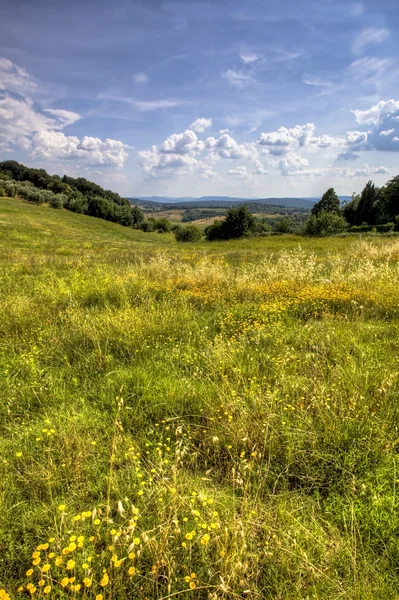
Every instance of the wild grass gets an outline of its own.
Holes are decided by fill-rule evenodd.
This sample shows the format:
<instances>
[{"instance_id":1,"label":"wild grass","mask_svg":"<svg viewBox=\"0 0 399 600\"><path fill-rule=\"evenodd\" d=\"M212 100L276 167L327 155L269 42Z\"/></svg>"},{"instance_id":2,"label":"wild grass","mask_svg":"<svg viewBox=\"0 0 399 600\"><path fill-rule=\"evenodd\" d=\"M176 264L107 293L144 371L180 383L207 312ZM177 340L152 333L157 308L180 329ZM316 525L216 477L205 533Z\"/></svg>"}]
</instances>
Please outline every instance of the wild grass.
<instances>
[{"instance_id":1,"label":"wild grass","mask_svg":"<svg viewBox=\"0 0 399 600\"><path fill-rule=\"evenodd\" d=\"M171 236L137 232L92 218L0 198L0 381L2 400L0 411L0 550L0 597L151 599L182 598L304 600L397 598L399 546L398 464L399 242L396 238L350 237L314 241L287 236L214 244L178 245Z\"/></svg>"}]
</instances>

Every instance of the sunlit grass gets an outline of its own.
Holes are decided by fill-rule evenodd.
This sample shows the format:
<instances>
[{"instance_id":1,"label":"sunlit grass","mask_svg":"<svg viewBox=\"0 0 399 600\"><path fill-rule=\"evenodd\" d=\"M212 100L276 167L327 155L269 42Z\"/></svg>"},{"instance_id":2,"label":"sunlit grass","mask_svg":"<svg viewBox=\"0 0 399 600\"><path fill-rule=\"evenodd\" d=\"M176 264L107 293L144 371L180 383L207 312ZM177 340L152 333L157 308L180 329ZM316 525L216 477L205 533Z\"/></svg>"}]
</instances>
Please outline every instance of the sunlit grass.
<instances>
[{"instance_id":1,"label":"sunlit grass","mask_svg":"<svg viewBox=\"0 0 399 600\"><path fill-rule=\"evenodd\" d=\"M56 598L191 598L354 599L397 598L399 545L397 449L398 445L398 371L399 241L394 238L336 238L317 241L285 236L212 244L178 245L170 235L140 233L92 218L0 198L0 342L1 428L0 597L38 596Z\"/></svg>"}]
</instances>

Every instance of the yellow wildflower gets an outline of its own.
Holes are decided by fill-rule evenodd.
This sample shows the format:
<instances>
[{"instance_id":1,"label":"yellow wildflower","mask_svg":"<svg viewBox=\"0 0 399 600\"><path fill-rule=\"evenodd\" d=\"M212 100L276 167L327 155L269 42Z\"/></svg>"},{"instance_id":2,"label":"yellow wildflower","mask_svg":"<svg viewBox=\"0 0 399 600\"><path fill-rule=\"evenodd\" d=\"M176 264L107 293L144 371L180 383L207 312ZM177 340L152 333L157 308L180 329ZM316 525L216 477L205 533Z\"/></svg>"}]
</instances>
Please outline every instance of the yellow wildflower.
<instances>
[{"instance_id":1,"label":"yellow wildflower","mask_svg":"<svg viewBox=\"0 0 399 600\"><path fill-rule=\"evenodd\" d=\"M40 557L36 558L32 561L33 566L34 565L35 566L39 565L41 561Z\"/></svg>"},{"instance_id":2,"label":"yellow wildflower","mask_svg":"<svg viewBox=\"0 0 399 600\"><path fill-rule=\"evenodd\" d=\"M63 560L62 556L57 556L55 560L55 565L58 566L62 564Z\"/></svg>"},{"instance_id":3,"label":"yellow wildflower","mask_svg":"<svg viewBox=\"0 0 399 600\"><path fill-rule=\"evenodd\" d=\"M196 585L194 581L191 581L189 585L190 589L195 589L196 587Z\"/></svg>"},{"instance_id":4,"label":"yellow wildflower","mask_svg":"<svg viewBox=\"0 0 399 600\"><path fill-rule=\"evenodd\" d=\"M135 574L136 570L136 568L132 566L132 567L129 568L128 573L131 576Z\"/></svg>"},{"instance_id":5,"label":"yellow wildflower","mask_svg":"<svg viewBox=\"0 0 399 600\"><path fill-rule=\"evenodd\" d=\"M103 587L107 586L109 582L109 577L107 573L108 572L104 572L103 576L100 582L100 585Z\"/></svg>"},{"instance_id":6,"label":"yellow wildflower","mask_svg":"<svg viewBox=\"0 0 399 600\"><path fill-rule=\"evenodd\" d=\"M58 506L58 510L62 512L65 510L66 506L67 505L62 504Z\"/></svg>"},{"instance_id":7,"label":"yellow wildflower","mask_svg":"<svg viewBox=\"0 0 399 600\"><path fill-rule=\"evenodd\" d=\"M83 580L83 582L86 587L90 587L92 584L92 579L88 577L85 577Z\"/></svg>"},{"instance_id":8,"label":"yellow wildflower","mask_svg":"<svg viewBox=\"0 0 399 600\"><path fill-rule=\"evenodd\" d=\"M45 587L43 591L45 593L43 594L48 594L50 593L52 588L51 587L50 585L49 585Z\"/></svg>"},{"instance_id":9,"label":"yellow wildflower","mask_svg":"<svg viewBox=\"0 0 399 600\"><path fill-rule=\"evenodd\" d=\"M66 568L68 570L72 570L75 566L75 561L71 559L72 560L68 560Z\"/></svg>"},{"instance_id":10,"label":"yellow wildflower","mask_svg":"<svg viewBox=\"0 0 399 600\"><path fill-rule=\"evenodd\" d=\"M48 564L43 565L42 570L45 573L49 571L50 569L50 564L46 563Z\"/></svg>"},{"instance_id":11,"label":"yellow wildflower","mask_svg":"<svg viewBox=\"0 0 399 600\"><path fill-rule=\"evenodd\" d=\"M29 577L33 574L33 569L31 568L27 571L26 572L26 576Z\"/></svg>"},{"instance_id":12,"label":"yellow wildflower","mask_svg":"<svg viewBox=\"0 0 399 600\"><path fill-rule=\"evenodd\" d=\"M69 582L69 579L66 577L64 577L61 581L60 583L63 588L66 587Z\"/></svg>"}]
</instances>

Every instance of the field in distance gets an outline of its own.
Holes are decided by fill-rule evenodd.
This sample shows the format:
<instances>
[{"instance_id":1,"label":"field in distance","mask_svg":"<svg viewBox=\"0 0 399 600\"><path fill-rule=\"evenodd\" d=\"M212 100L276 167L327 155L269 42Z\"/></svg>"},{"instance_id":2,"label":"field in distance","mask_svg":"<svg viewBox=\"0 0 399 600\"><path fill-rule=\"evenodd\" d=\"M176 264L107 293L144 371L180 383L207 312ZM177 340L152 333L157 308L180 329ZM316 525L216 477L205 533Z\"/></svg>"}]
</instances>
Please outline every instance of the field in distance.
<instances>
[{"instance_id":1,"label":"field in distance","mask_svg":"<svg viewBox=\"0 0 399 600\"><path fill-rule=\"evenodd\" d=\"M28 597L161 600L177 597L213 600L397 599L399 544L398 446L399 242L396 238L352 236L321 239L290 236L262 237L227 242L179 244L171 234L146 233L71 212L0 198L0 428L0 532L2 597Z\"/></svg>"}]
</instances>

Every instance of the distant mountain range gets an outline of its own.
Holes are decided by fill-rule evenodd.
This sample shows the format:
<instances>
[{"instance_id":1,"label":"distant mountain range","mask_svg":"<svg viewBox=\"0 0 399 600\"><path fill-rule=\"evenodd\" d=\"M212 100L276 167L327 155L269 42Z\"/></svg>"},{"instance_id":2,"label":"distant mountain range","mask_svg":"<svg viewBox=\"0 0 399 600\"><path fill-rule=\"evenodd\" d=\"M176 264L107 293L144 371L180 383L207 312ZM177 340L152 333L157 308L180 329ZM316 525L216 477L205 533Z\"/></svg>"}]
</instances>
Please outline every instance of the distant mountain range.
<instances>
[{"instance_id":1,"label":"distant mountain range","mask_svg":"<svg viewBox=\"0 0 399 600\"><path fill-rule=\"evenodd\" d=\"M138 198L129 198L132 202L139 201L149 205L153 204L171 205L182 208L198 207L205 208L207 207L212 208L226 207L239 204L252 203L257 203L278 206L296 208L306 208L310 209L320 199L313 197L296 197L292 198L288 197L276 198L246 198L223 196L182 197L171 197L155 196L147 197L141 196ZM350 200L351 196L340 196L340 200Z\"/></svg>"}]
</instances>

